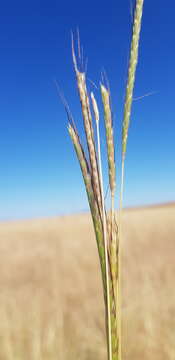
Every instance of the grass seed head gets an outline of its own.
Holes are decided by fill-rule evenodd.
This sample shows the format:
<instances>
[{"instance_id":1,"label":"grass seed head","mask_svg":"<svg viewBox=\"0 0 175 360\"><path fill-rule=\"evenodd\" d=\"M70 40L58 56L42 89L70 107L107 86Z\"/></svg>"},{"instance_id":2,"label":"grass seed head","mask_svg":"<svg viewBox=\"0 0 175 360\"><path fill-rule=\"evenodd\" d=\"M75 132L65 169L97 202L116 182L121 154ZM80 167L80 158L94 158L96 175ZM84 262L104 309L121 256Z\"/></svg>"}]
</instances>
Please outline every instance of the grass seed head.
<instances>
[{"instance_id":1,"label":"grass seed head","mask_svg":"<svg viewBox=\"0 0 175 360\"><path fill-rule=\"evenodd\" d=\"M126 151L128 132L130 120L132 101L133 95L133 91L135 79L135 74L138 58L138 50L140 33L141 25L142 14L143 10L143 6L144 0L137 0L136 3L134 18L133 31L131 45L130 54L130 58L128 72L128 77L126 91L124 109L123 127L122 132L122 152L123 162L124 160Z\"/></svg>"},{"instance_id":2,"label":"grass seed head","mask_svg":"<svg viewBox=\"0 0 175 360\"><path fill-rule=\"evenodd\" d=\"M106 137L107 145L108 159L109 179L110 187L112 196L114 196L115 189L116 185L115 163L114 148L113 126L112 125L112 115L110 101L110 96L109 92L104 85L101 84L101 91L102 99L104 110L105 125L106 131Z\"/></svg>"}]
</instances>

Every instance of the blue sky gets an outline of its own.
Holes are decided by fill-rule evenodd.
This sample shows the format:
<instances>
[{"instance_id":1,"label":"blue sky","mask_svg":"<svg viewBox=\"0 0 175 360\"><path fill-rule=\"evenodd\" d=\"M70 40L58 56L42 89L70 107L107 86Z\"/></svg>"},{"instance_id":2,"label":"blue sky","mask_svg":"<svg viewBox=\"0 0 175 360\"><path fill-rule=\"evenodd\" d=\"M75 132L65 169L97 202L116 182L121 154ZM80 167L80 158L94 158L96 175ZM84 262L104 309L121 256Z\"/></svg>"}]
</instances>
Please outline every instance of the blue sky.
<instances>
[{"instance_id":1,"label":"blue sky","mask_svg":"<svg viewBox=\"0 0 175 360\"><path fill-rule=\"evenodd\" d=\"M122 110L123 106L131 31L131 0L109 1L90 0L84 3L75 0L72 2L55 0L8 1L1 3L0 24L0 166L1 171L0 182L0 219L9 219L62 214L83 211L88 209L86 197L79 168L67 130L67 119L62 105L58 98L54 82L56 78L68 101L78 128L82 130L80 112L71 55L70 31L79 27L84 53L88 58L88 78L99 84L101 71L103 67L107 73L111 88L114 117L115 138L116 144L117 178L119 184L120 172L120 153ZM137 76L134 93L135 98L151 92L155 94L133 102L133 106L127 151L124 206L132 206L165 202L175 200L175 168L174 164L175 152L175 112L174 108L175 58L175 25L174 21L175 5L173 0L166 2L145 0ZM102 124L102 147L105 152L105 142ZM89 80L88 88L93 88ZM99 100L97 89L95 93Z\"/></svg>"}]
</instances>

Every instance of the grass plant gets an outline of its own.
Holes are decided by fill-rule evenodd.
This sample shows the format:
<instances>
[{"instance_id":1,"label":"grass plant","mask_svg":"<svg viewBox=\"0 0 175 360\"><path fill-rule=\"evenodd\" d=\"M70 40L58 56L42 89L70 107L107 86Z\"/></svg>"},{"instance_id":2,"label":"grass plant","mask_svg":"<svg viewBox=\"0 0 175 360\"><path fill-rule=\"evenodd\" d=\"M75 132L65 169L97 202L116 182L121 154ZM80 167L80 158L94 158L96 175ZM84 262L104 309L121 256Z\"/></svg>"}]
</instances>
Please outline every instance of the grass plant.
<instances>
[{"instance_id":1,"label":"grass plant","mask_svg":"<svg viewBox=\"0 0 175 360\"><path fill-rule=\"evenodd\" d=\"M121 360L121 304L120 257L121 225L121 215L123 191L124 167L128 133L130 119L136 68L138 57L139 40L141 24L143 5L144 0L137 0L135 7L132 38L131 42L130 57L124 107L123 125L122 132L122 160L120 202L120 212L119 221L117 222L115 211L116 179L115 150L112 116L110 92L103 82L100 85L104 116L105 123L109 179L111 203L111 208L108 213L105 206L101 152L99 125L100 117L97 102L93 93L89 96L86 83L86 71L80 71L74 48L74 41L72 36L72 53L82 114L87 145L88 150L86 154L81 142L80 137L70 114L67 104L66 109L69 120L68 130L74 146L80 165L85 185L94 226L101 267L106 315L106 329L108 353L108 360ZM92 107L96 126L97 144L95 140L93 122L93 117L91 111ZM81 64L80 42L78 37L78 53Z\"/></svg>"}]
</instances>

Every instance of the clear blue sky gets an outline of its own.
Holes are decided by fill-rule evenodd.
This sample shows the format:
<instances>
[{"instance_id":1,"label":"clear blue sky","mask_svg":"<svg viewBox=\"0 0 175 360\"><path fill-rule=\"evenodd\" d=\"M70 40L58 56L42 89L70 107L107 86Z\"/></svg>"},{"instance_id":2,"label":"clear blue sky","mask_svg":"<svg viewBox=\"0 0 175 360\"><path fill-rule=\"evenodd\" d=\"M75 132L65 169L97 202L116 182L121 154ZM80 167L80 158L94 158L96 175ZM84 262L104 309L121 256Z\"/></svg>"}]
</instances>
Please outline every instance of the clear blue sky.
<instances>
[{"instance_id":1,"label":"clear blue sky","mask_svg":"<svg viewBox=\"0 0 175 360\"><path fill-rule=\"evenodd\" d=\"M81 120L71 55L70 30L79 27L85 54L88 58L88 77L99 84L101 70L105 67L110 83L113 103L117 161L119 164L122 109L126 79L131 29L130 0L107 1L91 0L85 2L52 0L8 1L1 3L0 22L0 166L1 171L0 182L0 219L6 219L53 215L82 211L88 209L86 197L79 168L67 130L67 119L62 105L57 96L54 82L56 78L69 102L75 121L81 132ZM175 68L175 5L174 1L145 0L138 69L134 96L138 97L151 92L156 92L148 97L135 101L133 105L126 162L126 171L124 205L129 206L165 202L175 200ZM105 140L103 140L103 151L105 147Z\"/></svg>"}]
</instances>

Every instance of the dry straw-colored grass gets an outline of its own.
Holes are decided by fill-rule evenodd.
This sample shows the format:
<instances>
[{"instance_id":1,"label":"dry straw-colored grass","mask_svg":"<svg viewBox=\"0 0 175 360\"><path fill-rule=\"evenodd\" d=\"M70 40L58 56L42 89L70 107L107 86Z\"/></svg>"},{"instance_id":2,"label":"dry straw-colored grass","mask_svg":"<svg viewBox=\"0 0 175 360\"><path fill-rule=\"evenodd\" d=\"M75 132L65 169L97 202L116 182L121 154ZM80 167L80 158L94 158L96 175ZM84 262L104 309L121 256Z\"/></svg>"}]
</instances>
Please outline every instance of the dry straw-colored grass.
<instances>
[{"instance_id":1,"label":"dry straw-colored grass","mask_svg":"<svg viewBox=\"0 0 175 360\"><path fill-rule=\"evenodd\" d=\"M91 220L89 215L79 215L67 217L0 224L0 336L0 360L58 360L62 359L83 360L106 360L105 327L103 316L104 308L98 258ZM175 205L171 206L140 209L124 211L123 218L122 265L122 277L123 301L122 306L123 328L123 360L147 360L175 360L174 340L175 320L175 297L174 284L175 264L174 260L175 246Z\"/></svg>"}]
</instances>

